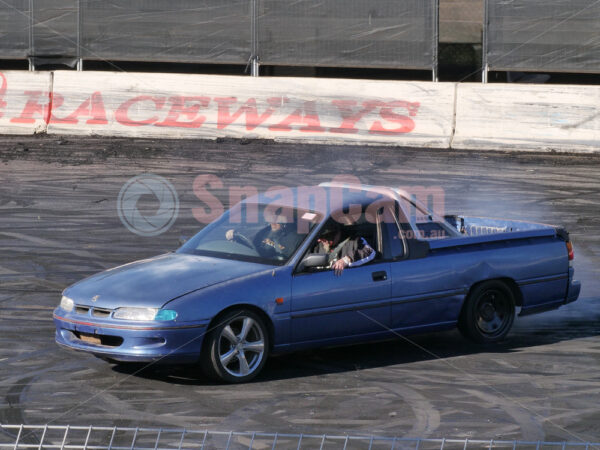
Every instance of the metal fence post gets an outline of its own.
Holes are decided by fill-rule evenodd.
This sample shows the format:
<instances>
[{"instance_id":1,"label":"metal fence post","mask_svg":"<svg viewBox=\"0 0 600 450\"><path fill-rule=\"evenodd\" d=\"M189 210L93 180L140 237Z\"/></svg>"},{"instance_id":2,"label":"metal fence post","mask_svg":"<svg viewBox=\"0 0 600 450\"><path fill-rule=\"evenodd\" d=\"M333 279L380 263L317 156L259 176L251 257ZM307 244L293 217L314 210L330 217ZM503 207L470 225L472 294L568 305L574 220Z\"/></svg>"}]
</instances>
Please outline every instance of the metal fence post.
<instances>
[{"instance_id":1,"label":"metal fence post","mask_svg":"<svg viewBox=\"0 0 600 450\"><path fill-rule=\"evenodd\" d=\"M488 80L488 55L487 57L488 49L488 35L489 17L488 4L488 0L484 0L484 17L482 35L482 82L487 84Z\"/></svg>"},{"instance_id":2,"label":"metal fence post","mask_svg":"<svg viewBox=\"0 0 600 450\"><path fill-rule=\"evenodd\" d=\"M136 441L138 434L139 427L136 427L135 430L133 438L131 445L130 450L133 450L135 446Z\"/></svg>"},{"instance_id":3,"label":"metal fence post","mask_svg":"<svg viewBox=\"0 0 600 450\"><path fill-rule=\"evenodd\" d=\"M433 62L432 74L433 82L438 82L438 68L439 34L439 0L433 0L434 17L433 32L432 52Z\"/></svg>"},{"instance_id":4,"label":"metal fence post","mask_svg":"<svg viewBox=\"0 0 600 450\"><path fill-rule=\"evenodd\" d=\"M159 448L159 444L162 431L162 429L161 427L158 431L157 438L155 442L155 446L154 450L157 450Z\"/></svg>"},{"instance_id":5,"label":"metal fence post","mask_svg":"<svg viewBox=\"0 0 600 450\"><path fill-rule=\"evenodd\" d=\"M43 444L47 431L48 427L47 423L44 427L44 429L42 435L40 439L40 443L38 449L38 450L42 450L43 448Z\"/></svg>"},{"instance_id":6,"label":"metal fence post","mask_svg":"<svg viewBox=\"0 0 600 450\"><path fill-rule=\"evenodd\" d=\"M227 442L226 449L224 450L229 450L231 441L233 435L233 431L232 430L229 434L229 436Z\"/></svg>"},{"instance_id":7,"label":"metal fence post","mask_svg":"<svg viewBox=\"0 0 600 450\"><path fill-rule=\"evenodd\" d=\"M29 69L31 71L35 70L33 59L34 49L34 32L33 25L34 27L33 8L33 0L29 0L29 53L28 57Z\"/></svg>"},{"instance_id":8,"label":"metal fence post","mask_svg":"<svg viewBox=\"0 0 600 450\"><path fill-rule=\"evenodd\" d=\"M21 424L17 435L14 447L14 450L17 450L19 446L19 443L23 429L23 424Z\"/></svg>"},{"instance_id":9,"label":"metal fence post","mask_svg":"<svg viewBox=\"0 0 600 450\"><path fill-rule=\"evenodd\" d=\"M70 429L70 425L67 425L65 429L65 431L62 442L61 447L60 445L60 450L64 450L67 440L69 431Z\"/></svg>"},{"instance_id":10,"label":"metal fence post","mask_svg":"<svg viewBox=\"0 0 600 450\"><path fill-rule=\"evenodd\" d=\"M251 53L250 64L251 76L255 77L259 77L258 47L258 6L257 4L258 0L251 0Z\"/></svg>"},{"instance_id":11,"label":"metal fence post","mask_svg":"<svg viewBox=\"0 0 600 450\"><path fill-rule=\"evenodd\" d=\"M208 436L208 430L205 430L205 432L203 436L203 439L201 445L201 449L203 450L205 448L205 444Z\"/></svg>"},{"instance_id":12,"label":"metal fence post","mask_svg":"<svg viewBox=\"0 0 600 450\"><path fill-rule=\"evenodd\" d=\"M92 433L92 428L94 428L90 425L88 429L88 431L85 440L83 448L83 450L87 450L88 445L91 433Z\"/></svg>"},{"instance_id":13,"label":"metal fence post","mask_svg":"<svg viewBox=\"0 0 600 450\"><path fill-rule=\"evenodd\" d=\"M274 436L273 444L272 446L272 450L273 450L277 447L276 446L278 435L277 431Z\"/></svg>"},{"instance_id":14,"label":"metal fence post","mask_svg":"<svg viewBox=\"0 0 600 450\"><path fill-rule=\"evenodd\" d=\"M83 69L83 63L81 53L81 43L82 23L82 19L81 4L82 0L78 0L77 3L77 70L80 71Z\"/></svg>"},{"instance_id":15,"label":"metal fence post","mask_svg":"<svg viewBox=\"0 0 600 450\"><path fill-rule=\"evenodd\" d=\"M303 436L303 434L301 433L298 440L297 450L300 450L301 449L301 445Z\"/></svg>"}]
</instances>

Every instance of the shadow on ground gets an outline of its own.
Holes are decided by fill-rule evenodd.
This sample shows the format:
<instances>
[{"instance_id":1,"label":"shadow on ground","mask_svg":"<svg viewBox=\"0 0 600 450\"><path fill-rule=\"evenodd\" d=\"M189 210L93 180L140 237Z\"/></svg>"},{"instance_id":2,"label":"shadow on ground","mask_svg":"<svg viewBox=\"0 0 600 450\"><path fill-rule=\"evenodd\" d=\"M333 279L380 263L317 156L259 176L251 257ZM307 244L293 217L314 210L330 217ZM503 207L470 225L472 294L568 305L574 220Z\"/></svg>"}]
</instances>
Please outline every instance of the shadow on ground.
<instances>
[{"instance_id":1,"label":"shadow on ground","mask_svg":"<svg viewBox=\"0 0 600 450\"><path fill-rule=\"evenodd\" d=\"M476 344L464 339L458 331L451 331L401 337L397 339L353 345L295 352L270 358L262 372L254 382L259 382L315 376L326 374L350 372L360 370L393 366L438 359L442 360L482 353L493 354L512 353L527 348L552 344L564 341L600 336L600 313L590 313L587 317L575 318L562 318L558 312L546 313L548 320L539 320L542 316L530 316L518 319L509 336L501 343L489 345ZM120 373L182 385L215 385L220 384L205 377L197 366L167 366L140 364L118 364L113 366L113 370Z\"/></svg>"}]
</instances>

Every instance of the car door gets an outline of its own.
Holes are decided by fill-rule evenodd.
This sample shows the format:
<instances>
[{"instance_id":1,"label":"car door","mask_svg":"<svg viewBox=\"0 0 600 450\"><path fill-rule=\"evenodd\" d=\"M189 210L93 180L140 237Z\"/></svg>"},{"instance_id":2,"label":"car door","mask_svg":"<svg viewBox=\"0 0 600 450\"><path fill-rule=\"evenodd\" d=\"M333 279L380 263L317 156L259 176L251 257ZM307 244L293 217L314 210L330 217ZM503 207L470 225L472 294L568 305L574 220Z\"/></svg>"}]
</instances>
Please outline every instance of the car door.
<instances>
[{"instance_id":1,"label":"car door","mask_svg":"<svg viewBox=\"0 0 600 450\"><path fill-rule=\"evenodd\" d=\"M467 290L462 280L455 254L447 253L432 254L421 250L428 247L425 240L418 239L405 230L400 231L400 225L395 221L388 222L383 227L383 238L392 258L391 267L391 328L396 332L424 331L428 329L444 329L455 325Z\"/></svg>"},{"instance_id":2,"label":"car door","mask_svg":"<svg viewBox=\"0 0 600 450\"><path fill-rule=\"evenodd\" d=\"M303 271L295 273L292 280L292 304L291 309L292 339L295 344L314 342L332 343L362 336L374 336L388 331L390 322L390 310L389 301L391 293L390 262L384 261L379 250L376 259L362 266L346 268L340 276L336 276L332 270L312 271ZM378 228L372 234L381 237L380 224L371 224ZM368 243L377 250L376 243Z\"/></svg>"}]
</instances>

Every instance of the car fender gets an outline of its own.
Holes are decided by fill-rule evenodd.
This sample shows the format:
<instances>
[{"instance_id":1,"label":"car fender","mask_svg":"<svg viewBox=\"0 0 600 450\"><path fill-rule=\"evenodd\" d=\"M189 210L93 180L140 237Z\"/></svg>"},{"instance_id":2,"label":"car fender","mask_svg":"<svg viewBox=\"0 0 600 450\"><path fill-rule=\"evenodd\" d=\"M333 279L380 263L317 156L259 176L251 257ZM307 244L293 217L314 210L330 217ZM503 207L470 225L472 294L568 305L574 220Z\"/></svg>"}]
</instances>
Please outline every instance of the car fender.
<instances>
[{"instance_id":1,"label":"car fender","mask_svg":"<svg viewBox=\"0 0 600 450\"><path fill-rule=\"evenodd\" d=\"M182 296L167 303L163 308L177 311L178 317L184 321L198 321L211 320L223 311L237 306L242 307L249 305L259 309L264 312L271 322L274 334L274 344L289 342L289 315L291 308L291 282L292 266L283 266L252 274L207 287Z\"/></svg>"}]
</instances>

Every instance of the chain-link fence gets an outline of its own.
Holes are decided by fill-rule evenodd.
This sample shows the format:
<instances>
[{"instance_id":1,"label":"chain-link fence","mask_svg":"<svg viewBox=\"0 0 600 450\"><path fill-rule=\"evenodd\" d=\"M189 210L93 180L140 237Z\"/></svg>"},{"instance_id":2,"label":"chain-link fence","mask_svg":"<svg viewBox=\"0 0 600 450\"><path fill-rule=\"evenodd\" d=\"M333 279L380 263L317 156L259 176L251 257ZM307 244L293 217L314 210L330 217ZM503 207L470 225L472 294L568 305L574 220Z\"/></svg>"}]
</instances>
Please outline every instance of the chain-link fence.
<instances>
[{"instance_id":1,"label":"chain-link fence","mask_svg":"<svg viewBox=\"0 0 600 450\"><path fill-rule=\"evenodd\" d=\"M551 2L539 0L485 0L485 20L483 50L484 80L487 70L506 71L600 73L600 2L596 0L555 0Z\"/></svg>"},{"instance_id":2,"label":"chain-link fence","mask_svg":"<svg viewBox=\"0 0 600 450\"><path fill-rule=\"evenodd\" d=\"M29 60L31 67L53 63L82 68L82 61L120 61L249 65L254 75L258 75L258 65L351 68L432 70L434 80L440 71L444 80L486 80L487 71L519 71L600 73L600 3L596 0L556 0L550 4L540 0L297 0L77 0L3 0L0 6L0 58Z\"/></svg>"},{"instance_id":3,"label":"chain-link fence","mask_svg":"<svg viewBox=\"0 0 600 450\"><path fill-rule=\"evenodd\" d=\"M436 70L438 34L438 0L330 0L326 2L319 0L177 0L9 0L0 5L0 29L8 31L0 34L0 57L28 58L34 66L51 62L72 65L88 60L206 63L253 64L348 67Z\"/></svg>"},{"instance_id":4,"label":"chain-link fence","mask_svg":"<svg viewBox=\"0 0 600 450\"><path fill-rule=\"evenodd\" d=\"M440 44L481 44L484 9L484 0L440 0L439 7L439 27L440 33L439 38Z\"/></svg>"},{"instance_id":5,"label":"chain-link fence","mask_svg":"<svg viewBox=\"0 0 600 450\"><path fill-rule=\"evenodd\" d=\"M33 20L32 2L29 0L5 0L6 5L0 5L0 52L1 58L27 58L30 51L31 42L33 38L33 28L32 24Z\"/></svg>"},{"instance_id":6,"label":"chain-link fence","mask_svg":"<svg viewBox=\"0 0 600 450\"><path fill-rule=\"evenodd\" d=\"M202 449L344 449L439 450L467 450L471 449L488 450L582 450L599 449L600 443L580 442L559 442L500 440L407 438L377 436L274 433L172 429L160 428L140 428L42 425L0 425L0 449L13 450L23 449L118 450L177 450Z\"/></svg>"}]
</instances>

